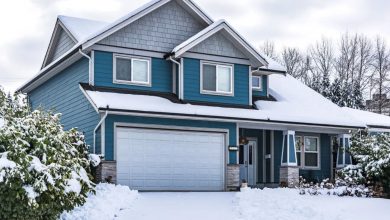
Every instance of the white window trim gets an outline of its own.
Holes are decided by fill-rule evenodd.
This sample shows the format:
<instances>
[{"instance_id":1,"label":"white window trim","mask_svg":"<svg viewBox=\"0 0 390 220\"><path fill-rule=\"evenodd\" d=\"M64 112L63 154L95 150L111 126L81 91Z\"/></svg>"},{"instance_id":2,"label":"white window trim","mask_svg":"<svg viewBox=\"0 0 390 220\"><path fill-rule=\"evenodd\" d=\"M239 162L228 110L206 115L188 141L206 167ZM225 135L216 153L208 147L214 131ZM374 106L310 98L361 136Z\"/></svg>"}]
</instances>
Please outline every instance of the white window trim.
<instances>
[{"instance_id":1,"label":"white window trim","mask_svg":"<svg viewBox=\"0 0 390 220\"><path fill-rule=\"evenodd\" d=\"M113 54L113 83L116 84L134 85L137 86L146 86L150 87L152 86L151 81L152 74L151 73L151 60L150 58L135 56L117 54ZM120 80L116 78L116 62L117 58L130 60L131 62L131 81L125 80ZM136 61L140 61L147 62L148 69L147 70L147 82L137 81L133 80L134 75L133 72L133 62Z\"/></svg>"},{"instance_id":2,"label":"white window trim","mask_svg":"<svg viewBox=\"0 0 390 220\"><path fill-rule=\"evenodd\" d=\"M310 136L300 135L296 135L295 139L296 138L299 137L303 138L303 146L301 146L301 151L297 151L295 152L300 152L301 162L301 166L299 166L300 169L311 170L317 170L321 169L321 153L320 138L317 136ZM317 161L318 166L305 166L305 154L306 152L309 153L316 153L318 154ZM305 149L305 139L308 138L313 138L317 140L317 151L306 151Z\"/></svg>"},{"instance_id":3,"label":"white window trim","mask_svg":"<svg viewBox=\"0 0 390 220\"><path fill-rule=\"evenodd\" d=\"M263 87L262 82L263 84L263 80L262 76L252 76L252 81L253 79L253 78L257 78L259 81L259 87L255 87L253 86L253 82L251 81L253 91L254 90L259 91L263 91Z\"/></svg>"},{"instance_id":4,"label":"white window trim","mask_svg":"<svg viewBox=\"0 0 390 220\"><path fill-rule=\"evenodd\" d=\"M215 95L230 96L234 96L234 66L230 64L220 63L213 62L201 61L200 64L200 93L202 94ZM211 65L216 66L216 91L211 91L203 89L203 65ZM228 69L230 69L231 87L231 92L228 92L218 91L218 67L230 68Z\"/></svg>"}]
</instances>

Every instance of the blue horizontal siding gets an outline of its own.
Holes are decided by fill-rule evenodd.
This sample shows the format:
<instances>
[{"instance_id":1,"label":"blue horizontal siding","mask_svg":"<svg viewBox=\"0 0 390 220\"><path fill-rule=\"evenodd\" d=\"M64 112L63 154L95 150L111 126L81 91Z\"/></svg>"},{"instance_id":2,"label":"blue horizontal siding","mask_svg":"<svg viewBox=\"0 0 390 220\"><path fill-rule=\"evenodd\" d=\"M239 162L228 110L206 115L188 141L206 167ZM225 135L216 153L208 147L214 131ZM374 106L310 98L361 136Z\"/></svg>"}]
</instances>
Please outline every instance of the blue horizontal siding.
<instances>
[{"instance_id":1,"label":"blue horizontal siding","mask_svg":"<svg viewBox=\"0 0 390 220\"><path fill-rule=\"evenodd\" d=\"M172 63L163 59L157 58L151 58L151 78L152 86L141 86L133 85L119 84L113 83L113 53L107 52L95 51L94 60L94 80L96 86L101 86L117 88L121 88L135 90L153 91L162 92L172 92Z\"/></svg>"},{"instance_id":2,"label":"blue horizontal siding","mask_svg":"<svg viewBox=\"0 0 390 220\"><path fill-rule=\"evenodd\" d=\"M200 60L195 59L185 58L184 61L184 99L188 101L207 102L229 104L245 105L249 105L249 66L236 64L234 66L234 96L228 96L214 95L202 94L200 87Z\"/></svg>"},{"instance_id":3,"label":"blue horizontal siding","mask_svg":"<svg viewBox=\"0 0 390 220\"><path fill-rule=\"evenodd\" d=\"M87 144L92 146L93 142L93 130L99 120L99 116L85 97L79 87L79 82L87 83L89 75L89 64L87 58L82 58L82 59L73 64L58 74L27 94L29 98L30 104L33 110L38 109L50 110L56 113L61 113L62 115L61 122L66 130L75 127L80 131L84 132Z\"/></svg>"},{"instance_id":4,"label":"blue horizontal siding","mask_svg":"<svg viewBox=\"0 0 390 220\"><path fill-rule=\"evenodd\" d=\"M202 121L190 120L172 119L162 118L142 117L130 116L110 115L106 118L105 127L105 136L105 156L106 160L114 160L114 123L131 123L153 125L178 126L189 127L204 128L225 129L229 130L229 145L237 145L236 123ZM229 164L236 164L237 152L229 152Z\"/></svg>"},{"instance_id":5,"label":"blue horizontal siding","mask_svg":"<svg viewBox=\"0 0 390 220\"><path fill-rule=\"evenodd\" d=\"M257 90L253 90L252 93L253 96L258 97L263 97L267 96L268 92L267 90L268 88L268 76L262 76L262 89L261 91Z\"/></svg>"}]
</instances>

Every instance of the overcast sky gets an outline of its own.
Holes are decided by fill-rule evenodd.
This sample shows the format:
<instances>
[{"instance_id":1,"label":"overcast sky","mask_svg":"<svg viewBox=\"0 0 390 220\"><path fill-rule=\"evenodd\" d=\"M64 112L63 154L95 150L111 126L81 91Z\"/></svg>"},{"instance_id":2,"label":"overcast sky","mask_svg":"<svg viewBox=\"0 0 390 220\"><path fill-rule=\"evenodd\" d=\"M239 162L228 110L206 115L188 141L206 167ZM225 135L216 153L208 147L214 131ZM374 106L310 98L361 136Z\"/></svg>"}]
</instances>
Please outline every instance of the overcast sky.
<instances>
[{"instance_id":1,"label":"overcast sky","mask_svg":"<svg viewBox=\"0 0 390 220\"><path fill-rule=\"evenodd\" d=\"M337 40L344 31L363 33L371 37L381 35L390 43L390 1L386 0L195 0L214 20L225 19L250 42L258 48L265 40L273 41L280 49L286 46L304 49L323 36ZM57 15L66 15L106 21L112 21L137 8L150 0L10 0L2 2L0 9L0 83L7 91L14 90L39 71L56 19Z\"/></svg>"}]
</instances>

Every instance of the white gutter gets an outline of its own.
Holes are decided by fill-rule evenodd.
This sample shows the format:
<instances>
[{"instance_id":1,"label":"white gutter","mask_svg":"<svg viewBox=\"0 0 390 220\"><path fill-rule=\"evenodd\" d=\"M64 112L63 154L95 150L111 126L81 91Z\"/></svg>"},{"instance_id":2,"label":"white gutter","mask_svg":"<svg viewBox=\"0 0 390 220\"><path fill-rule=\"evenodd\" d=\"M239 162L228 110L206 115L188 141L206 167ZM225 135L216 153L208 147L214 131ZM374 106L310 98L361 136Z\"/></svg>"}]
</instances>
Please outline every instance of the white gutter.
<instances>
[{"instance_id":1,"label":"white gutter","mask_svg":"<svg viewBox=\"0 0 390 220\"><path fill-rule=\"evenodd\" d=\"M178 70L179 90L178 94L179 100L183 100L183 88L182 90L183 86L182 87L183 83L183 78L182 63L175 60L174 60L170 55L169 60L172 62L178 65Z\"/></svg>"},{"instance_id":2,"label":"white gutter","mask_svg":"<svg viewBox=\"0 0 390 220\"><path fill-rule=\"evenodd\" d=\"M93 152L95 155L96 151L96 132L99 127L100 127L107 117L109 112L107 111L106 110L105 114L99 122L97 126L95 128L93 134ZM104 154L104 152L102 151L101 154ZM101 143L101 146L103 146L103 143ZM104 149L100 149L102 150L103 150Z\"/></svg>"},{"instance_id":3,"label":"white gutter","mask_svg":"<svg viewBox=\"0 0 390 220\"><path fill-rule=\"evenodd\" d=\"M87 58L89 61L89 85L93 86L94 84L94 69L93 71L94 66L93 59L94 55L94 51L91 51L91 56L89 56L83 52L81 51L83 50L79 49L79 53L83 56Z\"/></svg>"}]
</instances>

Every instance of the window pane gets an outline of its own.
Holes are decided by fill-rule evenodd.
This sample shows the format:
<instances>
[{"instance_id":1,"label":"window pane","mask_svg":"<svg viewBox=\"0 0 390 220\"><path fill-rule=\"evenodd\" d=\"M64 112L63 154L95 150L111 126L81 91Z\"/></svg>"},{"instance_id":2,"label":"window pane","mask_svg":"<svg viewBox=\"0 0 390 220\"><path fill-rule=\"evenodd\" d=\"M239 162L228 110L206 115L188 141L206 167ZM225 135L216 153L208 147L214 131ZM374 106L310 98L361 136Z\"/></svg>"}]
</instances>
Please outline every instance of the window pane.
<instances>
[{"instance_id":1,"label":"window pane","mask_svg":"<svg viewBox=\"0 0 390 220\"><path fill-rule=\"evenodd\" d=\"M305 151L312 151L317 152L318 150L318 145L317 140L319 139L315 138L312 138L308 137L306 138L305 139Z\"/></svg>"},{"instance_id":2,"label":"window pane","mask_svg":"<svg viewBox=\"0 0 390 220\"><path fill-rule=\"evenodd\" d=\"M252 87L257 88L261 87L260 86L260 82L259 77L252 77Z\"/></svg>"},{"instance_id":3,"label":"window pane","mask_svg":"<svg viewBox=\"0 0 390 220\"><path fill-rule=\"evenodd\" d=\"M241 145L239 147L239 164L244 164L244 147L245 146Z\"/></svg>"},{"instance_id":4,"label":"window pane","mask_svg":"<svg viewBox=\"0 0 390 220\"><path fill-rule=\"evenodd\" d=\"M148 81L148 61L142 60L133 60L133 67L132 71L133 75L133 81L138 82L143 82L147 83Z\"/></svg>"},{"instance_id":5,"label":"window pane","mask_svg":"<svg viewBox=\"0 0 390 220\"><path fill-rule=\"evenodd\" d=\"M297 152L296 155L297 161L297 165L300 166L301 166L301 152Z\"/></svg>"},{"instance_id":6,"label":"window pane","mask_svg":"<svg viewBox=\"0 0 390 220\"><path fill-rule=\"evenodd\" d=\"M253 153L253 146L251 145L249 145L249 165L252 165Z\"/></svg>"},{"instance_id":7,"label":"window pane","mask_svg":"<svg viewBox=\"0 0 390 220\"><path fill-rule=\"evenodd\" d=\"M305 153L305 166L313 167L317 167L318 165L318 153Z\"/></svg>"},{"instance_id":8,"label":"window pane","mask_svg":"<svg viewBox=\"0 0 390 220\"><path fill-rule=\"evenodd\" d=\"M131 60L129 59L116 58L116 79L118 80L131 81Z\"/></svg>"},{"instance_id":9,"label":"window pane","mask_svg":"<svg viewBox=\"0 0 390 220\"><path fill-rule=\"evenodd\" d=\"M216 66L204 64L203 67L203 89L209 91L216 91Z\"/></svg>"},{"instance_id":10,"label":"window pane","mask_svg":"<svg viewBox=\"0 0 390 220\"><path fill-rule=\"evenodd\" d=\"M302 137L296 136L295 141L296 141L295 145L296 149L296 151L301 151L303 143L302 141Z\"/></svg>"},{"instance_id":11,"label":"window pane","mask_svg":"<svg viewBox=\"0 0 390 220\"><path fill-rule=\"evenodd\" d=\"M231 92L231 68L227 67L218 66L218 91L223 92Z\"/></svg>"}]
</instances>

